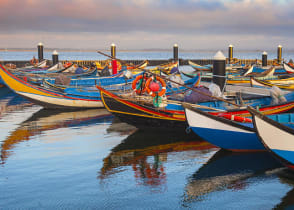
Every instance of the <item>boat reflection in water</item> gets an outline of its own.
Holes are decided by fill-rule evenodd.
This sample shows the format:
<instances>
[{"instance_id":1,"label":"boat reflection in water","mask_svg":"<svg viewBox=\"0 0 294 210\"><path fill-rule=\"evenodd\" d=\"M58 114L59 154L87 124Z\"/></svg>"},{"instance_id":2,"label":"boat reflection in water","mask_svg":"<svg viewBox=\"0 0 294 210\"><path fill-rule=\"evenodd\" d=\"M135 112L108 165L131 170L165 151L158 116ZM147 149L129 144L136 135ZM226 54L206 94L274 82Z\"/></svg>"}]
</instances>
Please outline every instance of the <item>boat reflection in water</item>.
<instances>
[{"instance_id":1,"label":"boat reflection in water","mask_svg":"<svg viewBox=\"0 0 294 210\"><path fill-rule=\"evenodd\" d=\"M248 182L247 179L260 176L267 174L276 173L276 170L282 170L284 167L275 159L267 152L261 152L241 153L231 152L224 150L219 150L212 158L194 173L186 187L185 192L184 198L184 202L188 202L200 200L207 194L217 191L222 191L228 189L241 190L246 188Z\"/></svg>"},{"instance_id":2,"label":"boat reflection in water","mask_svg":"<svg viewBox=\"0 0 294 210\"><path fill-rule=\"evenodd\" d=\"M273 208L276 209L294 209L294 172L289 169L285 168L285 169L281 171L277 174L279 178L281 183L288 185L290 188L291 186L291 190L287 192L285 196L282 198L280 203Z\"/></svg>"},{"instance_id":3,"label":"boat reflection in water","mask_svg":"<svg viewBox=\"0 0 294 210\"><path fill-rule=\"evenodd\" d=\"M216 147L200 139L192 133L184 136L173 133L163 132L164 133L157 132L157 133L139 130L135 130L137 131L130 135L118 145L112 149L111 153L103 160L103 166L98 174L98 178L102 181L115 174L124 171L123 168L131 167L137 184L151 186L162 186L166 181L166 176L164 163L168 161L168 156L180 152L190 151L189 158L194 158L198 153L204 154L218 149ZM180 153L180 158L186 158L184 153Z\"/></svg>"},{"instance_id":4,"label":"boat reflection in water","mask_svg":"<svg viewBox=\"0 0 294 210\"><path fill-rule=\"evenodd\" d=\"M22 97L19 96L14 93L7 88L3 87L5 88L0 88L0 119L8 113L14 111L22 110L23 108L32 106L35 105L31 102L30 102Z\"/></svg>"},{"instance_id":5,"label":"boat reflection in water","mask_svg":"<svg viewBox=\"0 0 294 210\"><path fill-rule=\"evenodd\" d=\"M105 109L92 109L76 111L70 111L52 110L42 109L37 112L33 114L30 118L20 124L18 128L13 131L3 142L1 148L1 156L2 164L4 164L6 160L11 153L15 145L23 141L28 141L34 136L39 135L46 131L60 128L71 127L77 127L88 126L92 124L101 123L111 123L113 116Z\"/></svg>"},{"instance_id":6,"label":"boat reflection in water","mask_svg":"<svg viewBox=\"0 0 294 210\"><path fill-rule=\"evenodd\" d=\"M121 121L116 117L114 117L110 126L106 129L107 133L119 133L121 135L129 135L133 133L138 130L137 128L129 124L125 123Z\"/></svg>"}]
</instances>

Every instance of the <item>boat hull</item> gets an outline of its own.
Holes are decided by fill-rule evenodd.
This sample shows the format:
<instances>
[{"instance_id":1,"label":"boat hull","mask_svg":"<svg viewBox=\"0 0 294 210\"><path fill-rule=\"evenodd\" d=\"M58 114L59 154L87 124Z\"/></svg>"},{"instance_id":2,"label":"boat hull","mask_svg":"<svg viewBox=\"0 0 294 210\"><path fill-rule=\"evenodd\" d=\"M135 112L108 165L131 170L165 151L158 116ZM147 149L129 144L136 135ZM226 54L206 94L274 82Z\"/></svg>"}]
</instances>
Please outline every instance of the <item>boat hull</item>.
<instances>
[{"instance_id":1,"label":"boat hull","mask_svg":"<svg viewBox=\"0 0 294 210\"><path fill-rule=\"evenodd\" d=\"M279 123L262 115L254 110L250 109L250 110L253 115L253 122L260 140L264 144L265 148L269 151L276 157L285 165L294 171L294 129L287 126Z\"/></svg>"},{"instance_id":2,"label":"boat hull","mask_svg":"<svg viewBox=\"0 0 294 210\"><path fill-rule=\"evenodd\" d=\"M39 105L43 106L47 108L68 108L72 109L95 108L99 108L104 107L100 99L96 97L92 98L90 97L86 98L86 97L63 94L59 92L51 91L53 90L43 88L29 83L19 78L12 74L0 65L0 75L3 80L9 88L17 94L24 97L33 102Z\"/></svg>"},{"instance_id":3,"label":"boat hull","mask_svg":"<svg viewBox=\"0 0 294 210\"><path fill-rule=\"evenodd\" d=\"M97 87L100 91L102 101L106 109L110 112L116 116L122 121L135 126L136 127L142 129L155 129L175 131L179 131L183 132L187 126L185 116L177 111L171 111L173 110L166 111L140 104L139 103L124 99L98 86Z\"/></svg>"},{"instance_id":4,"label":"boat hull","mask_svg":"<svg viewBox=\"0 0 294 210\"><path fill-rule=\"evenodd\" d=\"M229 120L218 117L190 107L185 105L185 110L186 118L190 128L199 136L210 143L214 145L227 150L236 151L261 151L265 150L264 146L259 140L255 132L252 128L240 125Z\"/></svg>"}]
</instances>

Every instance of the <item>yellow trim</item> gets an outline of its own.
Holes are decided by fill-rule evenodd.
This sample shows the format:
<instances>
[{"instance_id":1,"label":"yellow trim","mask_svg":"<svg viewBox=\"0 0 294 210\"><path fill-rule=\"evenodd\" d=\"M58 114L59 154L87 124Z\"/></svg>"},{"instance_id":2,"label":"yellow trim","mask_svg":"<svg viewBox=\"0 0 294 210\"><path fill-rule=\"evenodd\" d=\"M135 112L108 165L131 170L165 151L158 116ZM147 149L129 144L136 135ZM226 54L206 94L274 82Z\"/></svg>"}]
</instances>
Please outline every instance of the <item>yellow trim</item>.
<instances>
[{"instance_id":1,"label":"yellow trim","mask_svg":"<svg viewBox=\"0 0 294 210\"><path fill-rule=\"evenodd\" d=\"M0 69L0 75L3 80L9 87L11 89L16 92L25 92L38 95L46 96L57 97L57 96L47 93L44 92L37 89L31 87L18 81L18 80L9 75L1 68Z\"/></svg>"}]
</instances>

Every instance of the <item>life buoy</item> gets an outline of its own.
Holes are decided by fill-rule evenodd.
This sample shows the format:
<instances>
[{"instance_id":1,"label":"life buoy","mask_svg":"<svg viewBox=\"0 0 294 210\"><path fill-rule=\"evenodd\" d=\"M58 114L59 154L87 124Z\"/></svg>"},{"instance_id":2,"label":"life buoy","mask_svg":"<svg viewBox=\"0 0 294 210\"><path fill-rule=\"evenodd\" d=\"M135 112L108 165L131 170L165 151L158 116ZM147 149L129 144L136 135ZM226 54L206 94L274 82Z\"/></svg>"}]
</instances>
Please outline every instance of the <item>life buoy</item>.
<instances>
[{"instance_id":1,"label":"life buoy","mask_svg":"<svg viewBox=\"0 0 294 210\"><path fill-rule=\"evenodd\" d=\"M247 123L252 123L252 119L244 117L234 115L230 114L221 114L217 116L220 116L227 119L238 122Z\"/></svg>"},{"instance_id":2,"label":"life buoy","mask_svg":"<svg viewBox=\"0 0 294 210\"><path fill-rule=\"evenodd\" d=\"M139 75L139 77L138 75L132 83L132 87L133 91L140 95L141 94L145 92L146 90L146 85L144 84L147 78L146 76L145 78L145 75L143 80L143 75ZM139 81L138 88L137 86L138 80Z\"/></svg>"},{"instance_id":3,"label":"life buoy","mask_svg":"<svg viewBox=\"0 0 294 210\"><path fill-rule=\"evenodd\" d=\"M166 84L164 80L160 77L156 76L156 80L160 82L161 84L161 91L157 92L152 92L149 87L149 86L152 80L153 82L154 78L153 76L151 77L149 77L146 82L146 90L150 96L151 95L153 97L155 97L157 94L157 96L161 96L165 94L166 90Z\"/></svg>"}]
</instances>

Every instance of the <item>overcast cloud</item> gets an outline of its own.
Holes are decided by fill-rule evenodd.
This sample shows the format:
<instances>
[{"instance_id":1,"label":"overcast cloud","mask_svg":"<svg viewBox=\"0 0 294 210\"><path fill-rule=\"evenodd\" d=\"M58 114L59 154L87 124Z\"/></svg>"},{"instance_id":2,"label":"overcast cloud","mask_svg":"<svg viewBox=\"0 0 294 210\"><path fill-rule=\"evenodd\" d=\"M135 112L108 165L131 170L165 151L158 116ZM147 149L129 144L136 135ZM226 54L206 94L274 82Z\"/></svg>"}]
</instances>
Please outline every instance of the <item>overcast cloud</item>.
<instances>
[{"instance_id":1,"label":"overcast cloud","mask_svg":"<svg viewBox=\"0 0 294 210\"><path fill-rule=\"evenodd\" d=\"M275 48L279 43L294 50L294 11L294 1L246 0L118 0L0 0L1 5L0 10L0 47L34 47L39 41L44 42L44 46L62 48L86 48L99 49L108 47L112 43L116 43L120 48L129 49L170 48L175 42L185 49L213 49L226 47L231 43L242 49L266 49Z\"/></svg>"}]
</instances>

